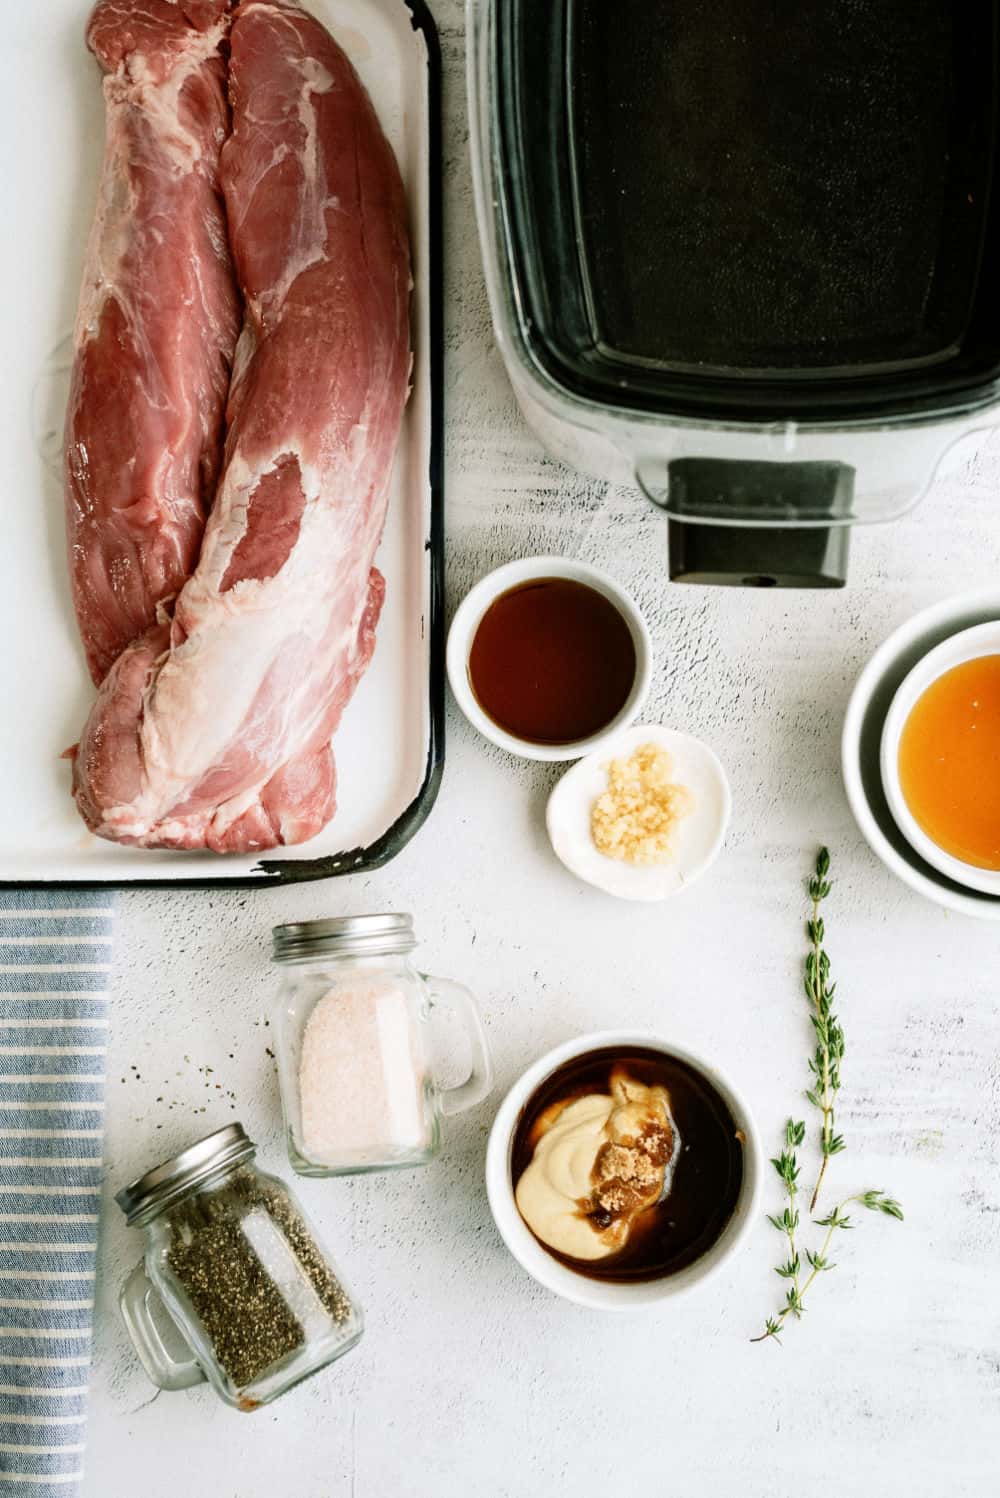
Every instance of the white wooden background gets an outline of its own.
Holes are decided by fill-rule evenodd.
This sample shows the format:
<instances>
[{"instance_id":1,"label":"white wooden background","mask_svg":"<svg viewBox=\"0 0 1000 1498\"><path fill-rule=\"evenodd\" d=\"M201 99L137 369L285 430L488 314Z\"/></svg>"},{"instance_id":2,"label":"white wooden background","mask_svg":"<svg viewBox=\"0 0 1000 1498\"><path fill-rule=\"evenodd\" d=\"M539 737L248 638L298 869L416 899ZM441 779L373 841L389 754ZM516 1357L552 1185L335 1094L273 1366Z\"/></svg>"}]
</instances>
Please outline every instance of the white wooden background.
<instances>
[{"instance_id":1,"label":"white wooden background","mask_svg":"<svg viewBox=\"0 0 1000 1498\"><path fill-rule=\"evenodd\" d=\"M1000 1064L999 928L945 913L894 882L864 846L849 814L838 774L838 733L851 683L875 644L918 607L997 577L1000 441L941 483L911 520L856 536L849 589L830 593L708 591L667 585L662 524L635 494L585 482L545 458L518 415L491 337L473 218L468 165L461 0L435 0L446 62L448 582L451 606L488 567L536 551L569 552L606 567L636 594L653 627L658 663L649 716L707 737L729 768L735 795L731 837L716 870L692 891L663 908L631 907L577 884L549 854L542 807L559 767L524 765L488 748L451 712L445 785L430 824L394 863L378 875L267 893L137 893L123 899L111 1045L105 1210L88 1456L88 1498L533 1498L565 1493L655 1493L658 1498L790 1498L802 1492L917 1498L985 1498L997 1490L1000 1442ZM776 1234L762 1219L737 1264L701 1292L661 1313L621 1319L571 1308L532 1284L506 1254L488 1215L482 1179L485 1140L497 1098L449 1128L443 1157L424 1171L299 1187L368 1311L365 1340L343 1363L252 1418L228 1412L207 1389L153 1397L117 1317L116 1289L141 1247L113 1204L112 1192L155 1159L232 1117L242 1118L271 1168L284 1169L278 1100L264 1021L274 987L268 932L275 921L394 908L414 911L429 968L467 981L480 995L503 1089L544 1048L588 1028L643 1024L716 1057L751 1099L765 1143L774 1146L803 1081L809 1035L799 981L803 881L819 841L830 843L835 884L827 921L848 1044L841 1118L849 1150L832 1164L831 1187L884 1186L905 1203L905 1225L871 1217L838 1244L840 1264L782 1348L748 1343L779 1299ZM238 1114L212 1102L198 1066L237 1094Z\"/></svg>"}]
</instances>

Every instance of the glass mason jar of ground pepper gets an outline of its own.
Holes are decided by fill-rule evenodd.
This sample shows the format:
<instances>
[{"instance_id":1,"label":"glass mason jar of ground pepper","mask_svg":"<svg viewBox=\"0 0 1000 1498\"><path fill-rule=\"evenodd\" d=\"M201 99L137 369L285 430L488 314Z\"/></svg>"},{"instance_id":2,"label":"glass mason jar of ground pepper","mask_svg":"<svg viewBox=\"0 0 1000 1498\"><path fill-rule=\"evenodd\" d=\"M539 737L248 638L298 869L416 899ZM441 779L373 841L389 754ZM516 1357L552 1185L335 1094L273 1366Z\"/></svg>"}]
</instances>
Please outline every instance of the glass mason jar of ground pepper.
<instances>
[{"instance_id":1,"label":"glass mason jar of ground pepper","mask_svg":"<svg viewBox=\"0 0 1000 1498\"><path fill-rule=\"evenodd\" d=\"M255 1146L238 1123L219 1130L151 1170L116 1195L130 1225L146 1229L146 1255L126 1283L120 1300L124 1320L147 1373L161 1389L183 1388L206 1379L226 1403L246 1412L262 1406L348 1351L363 1334L362 1314L285 1183L261 1171L254 1163ZM152 1310L161 1301L178 1335L166 1339Z\"/></svg>"}]
</instances>

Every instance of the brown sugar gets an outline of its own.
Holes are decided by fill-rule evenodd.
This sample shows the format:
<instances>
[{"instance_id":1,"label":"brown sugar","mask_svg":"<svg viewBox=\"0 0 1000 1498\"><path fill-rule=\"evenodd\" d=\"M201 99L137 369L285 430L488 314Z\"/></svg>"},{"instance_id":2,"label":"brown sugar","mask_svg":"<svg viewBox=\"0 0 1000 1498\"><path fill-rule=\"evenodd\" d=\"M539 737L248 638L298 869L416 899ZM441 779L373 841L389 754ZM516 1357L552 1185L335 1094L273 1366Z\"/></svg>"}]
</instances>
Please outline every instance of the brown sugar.
<instances>
[{"instance_id":1,"label":"brown sugar","mask_svg":"<svg viewBox=\"0 0 1000 1498\"><path fill-rule=\"evenodd\" d=\"M672 1156L674 1144L673 1131L669 1123L650 1120L637 1138L606 1143L600 1150L594 1165L592 1202L597 1214L608 1219L633 1213L655 1202L663 1187L665 1167Z\"/></svg>"}]
</instances>

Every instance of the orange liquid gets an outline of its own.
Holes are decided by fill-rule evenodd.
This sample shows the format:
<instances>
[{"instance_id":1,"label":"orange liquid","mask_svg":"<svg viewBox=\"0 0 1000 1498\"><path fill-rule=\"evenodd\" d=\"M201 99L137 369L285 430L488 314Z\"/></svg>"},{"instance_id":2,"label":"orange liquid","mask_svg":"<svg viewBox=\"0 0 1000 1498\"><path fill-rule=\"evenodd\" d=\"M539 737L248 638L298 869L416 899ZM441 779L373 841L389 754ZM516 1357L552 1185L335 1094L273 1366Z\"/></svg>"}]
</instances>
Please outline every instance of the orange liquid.
<instances>
[{"instance_id":1,"label":"orange liquid","mask_svg":"<svg viewBox=\"0 0 1000 1498\"><path fill-rule=\"evenodd\" d=\"M1000 655L989 655L952 668L931 685L916 702L903 728L898 761L902 792L908 808L921 828L942 850L972 865L993 870L1000 870Z\"/></svg>"}]
</instances>

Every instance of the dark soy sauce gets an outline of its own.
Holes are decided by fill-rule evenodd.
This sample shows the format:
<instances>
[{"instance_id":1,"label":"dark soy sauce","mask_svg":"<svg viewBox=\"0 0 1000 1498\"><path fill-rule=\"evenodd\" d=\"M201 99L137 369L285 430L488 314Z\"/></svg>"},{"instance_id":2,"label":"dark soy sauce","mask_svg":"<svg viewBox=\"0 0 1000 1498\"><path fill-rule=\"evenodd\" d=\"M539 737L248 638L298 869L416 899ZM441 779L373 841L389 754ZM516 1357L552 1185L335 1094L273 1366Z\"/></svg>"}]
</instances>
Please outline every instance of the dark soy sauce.
<instances>
[{"instance_id":1,"label":"dark soy sauce","mask_svg":"<svg viewBox=\"0 0 1000 1498\"><path fill-rule=\"evenodd\" d=\"M501 729L530 743L564 744L587 739L607 726L625 704L636 678L636 653L630 629L614 604L593 588L566 578L539 578L511 589L499 596L486 611L474 636L468 663L469 683L480 706Z\"/></svg>"},{"instance_id":2,"label":"dark soy sauce","mask_svg":"<svg viewBox=\"0 0 1000 1498\"><path fill-rule=\"evenodd\" d=\"M683 1061L647 1048L623 1050L608 1048L576 1057L552 1073L530 1099L516 1124L511 1151L511 1175L514 1188L530 1162L540 1135L538 1122L545 1109L557 1102L570 1102L589 1093L609 1093L611 1070L618 1066L648 1086L666 1086L681 1143L669 1195L637 1219L625 1248L604 1260L581 1261L562 1254L543 1244L547 1252L575 1271L593 1279L624 1282L655 1279L675 1273L702 1256L721 1235L735 1209L743 1182L743 1136L720 1094L703 1075Z\"/></svg>"}]
</instances>

